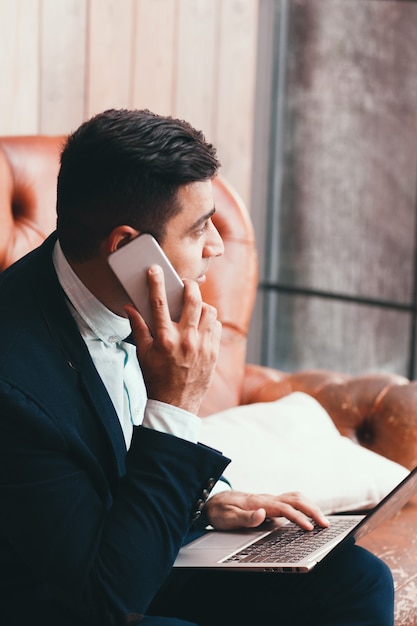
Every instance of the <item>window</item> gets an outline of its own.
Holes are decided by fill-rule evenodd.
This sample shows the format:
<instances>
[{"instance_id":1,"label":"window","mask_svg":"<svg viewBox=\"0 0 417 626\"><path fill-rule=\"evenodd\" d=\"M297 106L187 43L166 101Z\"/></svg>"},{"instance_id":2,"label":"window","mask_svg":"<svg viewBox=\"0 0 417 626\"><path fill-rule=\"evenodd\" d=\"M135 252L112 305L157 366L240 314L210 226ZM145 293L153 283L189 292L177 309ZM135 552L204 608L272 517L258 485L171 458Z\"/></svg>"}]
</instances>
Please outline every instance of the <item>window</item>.
<instances>
[{"instance_id":1,"label":"window","mask_svg":"<svg viewBox=\"0 0 417 626\"><path fill-rule=\"evenodd\" d=\"M309 368L329 368L353 374L369 371L389 371L415 378L416 370L417 267L416 226L417 115L417 4L403 0L267 0L261 3L259 65L268 69L258 79L256 161L252 211L261 255L259 294L251 350L259 349L258 361L288 371Z\"/></svg>"}]
</instances>

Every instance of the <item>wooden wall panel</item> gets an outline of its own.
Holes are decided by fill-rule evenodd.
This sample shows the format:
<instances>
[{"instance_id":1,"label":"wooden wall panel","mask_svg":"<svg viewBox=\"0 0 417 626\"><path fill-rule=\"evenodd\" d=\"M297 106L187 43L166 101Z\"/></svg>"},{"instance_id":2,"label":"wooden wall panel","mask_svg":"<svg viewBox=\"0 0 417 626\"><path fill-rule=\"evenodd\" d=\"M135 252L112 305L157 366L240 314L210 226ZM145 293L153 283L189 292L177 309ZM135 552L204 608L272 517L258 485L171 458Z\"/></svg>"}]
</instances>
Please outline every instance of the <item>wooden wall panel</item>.
<instances>
[{"instance_id":1,"label":"wooden wall panel","mask_svg":"<svg viewBox=\"0 0 417 626\"><path fill-rule=\"evenodd\" d=\"M133 0L123 0L123 11L121 5L113 0L90 0L88 18L87 55L86 88L86 117L109 108L121 108L130 106L131 102L133 39L134 19L134 5Z\"/></svg>"},{"instance_id":2,"label":"wooden wall panel","mask_svg":"<svg viewBox=\"0 0 417 626\"><path fill-rule=\"evenodd\" d=\"M0 134L30 134L36 132L38 120L39 94L39 61L38 57L39 37L38 21L39 17L39 0L0 0L0 79L1 83L0 92Z\"/></svg>"},{"instance_id":3,"label":"wooden wall panel","mask_svg":"<svg viewBox=\"0 0 417 626\"><path fill-rule=\"evenodd\" d=\"M219 152L223 166L229 180L239 191L245 202L249 203L251 184L254 107L255 75L257 40L258 3L245 0L234 0L221 3L221 14L219 22L219 63L216 111L216 126L214 140Z\"/></svg>"},{"instance_id":4,"label":"wooden wall panel","mask_svg":"<svg viewBox=\"0 0 417 626\"><path fill-rule=\"evenodd\" d=\"M0 134L69 133L85 119L109 107L125 107L148 108L159 113L182 117L203 130L207 138L216 144L223 167L222 172L235 186L245 201L249 204L251 171L258 0L119 0L0 0Z\"/></svg>"},{"instance_id":5,"label":"wooden wall panel","mask_svg":"<svg viewBox=\"0 0 417 626\"><path fill-rule=\"evenodd\" d=\"M178 11L178 0L136 0L135 53L133 63L133 106L137 108L146 108L163 115L172 114L173 108L176 32L176 27Z\"/></svg>"},{"instance_id":6,"label":"wooden wall panel","mask_svg":"<svg viewBox=\"0 0 417 626\"><path fill-rule=\"evenodd\" d=\"M40 122L39 129L41 133L51 134L70 131L76 128L83 119L85 110L86 29L86 22L87 4L85 0L42 0L41 13L41 67Z\"/></svg>"},{"instance_id":7,"label":"wooden wall panel","mask_svg":"<svg viewBox=\"0 0 417 626\"><path fill-rule=\"evenodd\" d=\"M214 107L216 96L216 81L218 69L218 36L217 27L219 15L219 0L181 0L179 7L178 24L178 40L176 66L177 72L174 97L175 101L174 114L178 117L185 119L204 132L207 138L212 141L214 137Z\"/></svg>"}]
</instances>

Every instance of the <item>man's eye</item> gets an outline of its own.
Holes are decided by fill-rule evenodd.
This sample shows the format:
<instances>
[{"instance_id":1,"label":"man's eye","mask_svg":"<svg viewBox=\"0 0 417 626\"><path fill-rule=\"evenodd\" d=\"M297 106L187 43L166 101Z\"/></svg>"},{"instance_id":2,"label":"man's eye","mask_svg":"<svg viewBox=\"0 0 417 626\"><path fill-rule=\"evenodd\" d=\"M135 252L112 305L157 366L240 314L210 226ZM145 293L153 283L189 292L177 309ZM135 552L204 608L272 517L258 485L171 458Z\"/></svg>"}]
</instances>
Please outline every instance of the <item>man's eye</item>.
<instances>
[{"instance_id":1,"label":"man's eye","mask_svg":"<svg viewBox=\"0 0 417 626\"><path fill-rule=\"evenodd\" d=\"M199 236L203 234L204 234L205 230L207 230L209 226L210 221L208 220L196 231L196 235Z\"/></svg>"}]
</instances>

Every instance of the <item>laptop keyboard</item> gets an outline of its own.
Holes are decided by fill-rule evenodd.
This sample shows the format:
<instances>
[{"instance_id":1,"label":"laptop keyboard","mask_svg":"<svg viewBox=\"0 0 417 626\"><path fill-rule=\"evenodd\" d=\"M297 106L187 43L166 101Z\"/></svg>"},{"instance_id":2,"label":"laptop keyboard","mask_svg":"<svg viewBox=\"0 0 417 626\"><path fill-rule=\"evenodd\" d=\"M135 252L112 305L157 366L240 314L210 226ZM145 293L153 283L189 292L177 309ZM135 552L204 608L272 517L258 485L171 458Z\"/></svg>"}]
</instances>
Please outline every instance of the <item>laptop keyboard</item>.
<instances>
[{"instance_id":1,"label":"laptop keyboard","mask_svg":"<svg viewBox=\"0 0 417 626\"><path fill-rule=\"evenodd\" d=\"M223 563L249 563L298 562L342 533L352 528L352 520L337 519L333 521L329 527L325 528L317 526L311 531L306 531L295 525L290 525L272 532L224 560Z\"/></svg>"}]
</instances>

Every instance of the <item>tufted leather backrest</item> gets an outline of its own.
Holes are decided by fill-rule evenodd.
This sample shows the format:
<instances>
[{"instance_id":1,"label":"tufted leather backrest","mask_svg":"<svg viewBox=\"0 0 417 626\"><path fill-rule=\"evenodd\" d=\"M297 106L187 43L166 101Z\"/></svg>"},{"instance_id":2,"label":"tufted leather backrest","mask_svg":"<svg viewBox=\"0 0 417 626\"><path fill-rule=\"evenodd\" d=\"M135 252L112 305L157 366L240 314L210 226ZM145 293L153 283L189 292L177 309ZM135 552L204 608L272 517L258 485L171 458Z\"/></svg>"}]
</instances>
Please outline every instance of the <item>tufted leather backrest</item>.
<instances>
[{"instance_id":1,"label":"tufted leather backrest","mask_svg":"<svg viewBox=\"0 0 417 626\"><path fill-rule=\"evenodd\" d=\"M59 164L59 152L63 141L63 137L30 136L26 137L0 137L0 270L4 269L13 262L41 243L55 228L55 202L56 180Z\"/></svg>"},{"instance_id":2,"label":"tufted leather backrest","mask_svg":"<svg viewBox=\"0 0 417 626\"><path fill-rule=\"evenodd\" d=\"M221 352L213 386L202 408L204 414L239 404L246 352L246 338L255 295L257 280L257 260L254 235L251 221L243 202L229 184L219 176L214 182L216 213L213 220L224 241L225 253L221 258L212 260L207 280L202 289L204 300L216 306L223 329ZM55 228L55 218L56 180L59 167L59 155L65 138L61 136L20 136L16 137L0 137L0 270L4 269L16 260L40 244Z\"/></svg>"}]
</instances>

